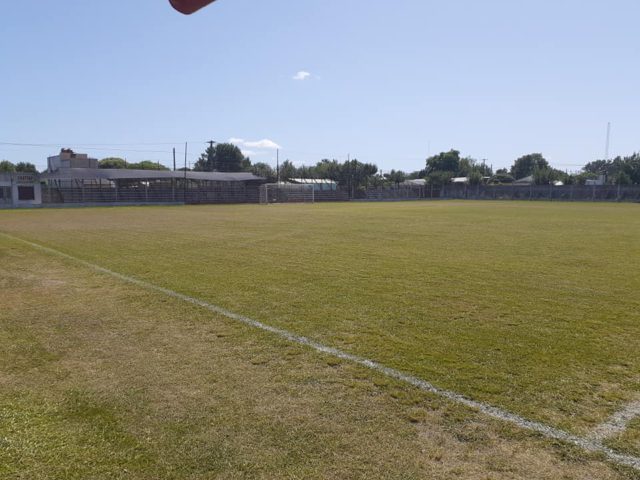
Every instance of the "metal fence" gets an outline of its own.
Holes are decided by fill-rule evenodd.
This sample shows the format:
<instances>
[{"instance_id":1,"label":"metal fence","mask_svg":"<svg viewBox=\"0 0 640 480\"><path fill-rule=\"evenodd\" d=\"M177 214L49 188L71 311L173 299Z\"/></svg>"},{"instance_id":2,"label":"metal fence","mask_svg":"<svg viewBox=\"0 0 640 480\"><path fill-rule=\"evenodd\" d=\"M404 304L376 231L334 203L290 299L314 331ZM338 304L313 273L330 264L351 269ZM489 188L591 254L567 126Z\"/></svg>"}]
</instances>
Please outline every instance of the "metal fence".
<instances>
[{"instance_id":1,"label":"metal fence","mask_svg":"<svg viewBox=\"0 0 640 480\"><path fill-rule=\"evenodd\" d=\"M355 196L370 201L380 201L403 200L414 200L428 198L428 195L433 193L431 188L423 186L414 186L400 185L398 186L375 187L366 189L363 193ZM436 194L439 195L439 189L436 189Z\"/></svg>"},{"instance_id":2,"label":"metal fence","mask_svg":"<svg viewBox=\"0 0 640 480\"><path fill-rule=\"evenodd\" d=\"M595 186L571 185L558 186L548 185L484 185L406 186L401 185L396 187L383 187L366 189L359 197L364 200L373 201L413 200L426 199L463 199L486 200L521 200L574 201L619 201L640 202L640 185L620 186L611 185Z\"/></svg>"},{"instance_id":3,"label":"metal fence","mask_svg":"<svg viewBox=\"0 0 640 480\"><path fill-rule=\"evenodd\" d=\"M572 185L555 186L551 185L480 185L474 186L466 185L444 186L438 198L494 200L502 199L511 200L584 201L625 201L636 202L640 201L640 185L621 186L611 185L594 186Z\"/></svg>"},{"instance_id":4,"label":"metal fence","mask_svg":"<svg viewBox=\"0 0 640 480\"><path fill-rule=\"evenodd\" d=\"M130 184L63 187L48 185L42 185L42 203L46 205L67 204L144 204L167 203L208 204L258 203L268 194L268 202L297 202L311 201L318 202L350 200L349 192L343 189L319 191L306 188L274 185L262 186L252 182L190 182L176 181L172 183L135 182ZM620 186L611 185L597 186L567 185L563 186L521 185L485 185L407 186L399 186L370 188L356 192L355 199L369 201L392 201L432 199L514 200L579 201L615 201L640 202L640 185ZM0 204L11 202L10 189L4 187L0 194Z\"/></svg>"},{"instance_id":5,"label":"metal fence","mask_svg":"<svg viewBox=\"0 0 640 480\"><path fill-rule=\"evenodd\" d=\"M167 203L208 204L259 203L259 186L253 183L247 184L243 182L187 182L177 181L172 184L155 184L151 182L138 182L121 185L100 186L96 185L73 187L62 187L46 185L42 189L42 204L144 204Z\"/></svg>"}]
</instances>

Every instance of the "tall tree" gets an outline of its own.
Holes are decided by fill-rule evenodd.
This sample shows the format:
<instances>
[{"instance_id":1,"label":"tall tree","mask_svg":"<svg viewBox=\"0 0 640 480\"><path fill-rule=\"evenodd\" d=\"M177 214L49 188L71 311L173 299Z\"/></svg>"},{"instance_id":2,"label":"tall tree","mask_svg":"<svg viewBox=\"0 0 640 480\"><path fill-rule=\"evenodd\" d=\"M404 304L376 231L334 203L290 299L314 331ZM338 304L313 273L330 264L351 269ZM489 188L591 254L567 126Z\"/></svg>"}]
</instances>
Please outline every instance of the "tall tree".
<instances>
[{"instance_id":1,"label":"tall tree","mask_svg":"<svg viewBox=\"0 0 640 480\"><path fill-rule=\"evenodd\" d=\"M427 159L426 164L427 175L428 175L434 172L449 172L453 175L457 174L460 168L460 152L453 149L447 152L442 152Z\"/></svg>"},{"instance_id":2,"label":"tall tree","mask_svg":"<svg viewBox=\"0 0 640 480\"><path fill-rule=\"evenodd\" d=\"M268 164L261 162L257 162L250 167L250 172L259 177L267 179L267 181L271 183L276 181L276 173L274 169Z\"/></svg>"},{"instance_id":3,"label":"tall tree","mask_svg":"<svg viewBox=\"0 0 640 480\"><path fill-rule=\"evenodd\" d=\"M290 179L299 177L298 170L291 161L287 159L280 166L280 181L286 181Z\"/></svg>"},{"instance_id":4,"label":"tall tree","mask_svg":"<svg viewBox=\"0 0 640 480\"><path fill-rule=\"evenodd\" d=\"M620 183L629 181L634 184L640 184L640 153L635 153L629 156L623 157L618 156L612 160L607 161L603 160L597 160L586 164L582 171L586 174L601 175L605 174L609 183Z\"/></svg>"},{"instance_id":5,"label":"tall tree","mask_svg":"<svg viewBox=\"0 0 640 480\"><path fill-rule=\"evenodd\" d=\"M209 146L201 156L194 166L195 171L239 172L250 168L250 161L245 157L237 146L229 143L220 143L213 146Z\"/></svg>"},{"instance_id":6,"label":"tall tree","mask_svg":"<svg viewBox=\"0 0 640 480\"><path fill-rule=\"evenodd\" d=\"M27 162L19 162L15 167L15 171L21 173L38 173L36 166L34 164Z\"/></svg>"},{"instance_id":7,"label":"tall tree","mask_svg":"<svg viewBox=\"0 0 640 480\"><path fill-rule=\"evenodd\" d=\"M407 179L407 174L404 172L400 170L391 170L390 172L384 175L387 180L395 184L398 186Z\"/></svg>"},{"instance_id":8,"label":"tall tree","mask_svg":"<svg viewBox=\"0 0 640 480\"><path fill-rule=\"evenodd\" d=\"M14 164L7 160L4 160L0 161L0 173L12 173L16 171L16 167Z\"/></svg>"},{"instance_id":9,"label":"tall tree","mask_svg":"<svg viewBox=\"0 0 640 480\"><path fill-rule=\"evenodd\" d=\"M549 164L542 154L538 153L532 153L521 157L516 160L511 168L510 173L514 178L519 179L533 175L536 169L542 170L549 168Z\"/></svg>"}]
</instances>

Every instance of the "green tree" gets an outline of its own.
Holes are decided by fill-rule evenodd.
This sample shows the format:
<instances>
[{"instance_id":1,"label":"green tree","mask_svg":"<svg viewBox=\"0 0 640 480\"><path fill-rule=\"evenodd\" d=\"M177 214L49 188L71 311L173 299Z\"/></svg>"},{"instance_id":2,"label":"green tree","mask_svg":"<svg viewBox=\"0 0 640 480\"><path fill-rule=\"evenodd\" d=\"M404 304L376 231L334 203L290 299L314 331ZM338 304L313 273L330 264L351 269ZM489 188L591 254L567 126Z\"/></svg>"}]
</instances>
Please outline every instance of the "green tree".
<instances>
[{"instance_id":1,"label":"green tree","mask_svg":"<svg viewBox=\"0 0 640 480\"><path fill-rule=\"evenodd\" d=\"M584 173L590 173L594 174L599 175L606 172L611 168L611 162L607 162L606 160L598 160L587 163L583 168Z\"/></svg>"},{"instance_id":2,"label":"green tree","mask_svg":"<svg viewBox=\"0 0 640 480\"><path fill-rule=\"evenodd\" d=\"M453 149L447 152L442 152L427 159L426 164L426 179L429 184L440 186L450 183L451 179L460 172L461 160L459 151ZM471 164L468 158L463 163L463 169L471 168Z\"/></svg>"},{"instance_id":3,"label":"green tree","mask_svg":"<svg viewBox=\"0 0 640 480\"><path fill-rule=\"evenodd\" d=\"M533 180L534 184L539 185L548 185L552 180L552 170L549 168L535 168L533 174Z\"/></svg>"},{"instance_id":4,"label":"green tree","mask_svg":"<svg viewBox=\"0 0 640 480\"><path fill-rule=\"evenodd\" d=\"M0 161L0 173L13 173L16 171L16 167L14 164L7 160L4 160Z\"/></svg>"},{"instance_id":5,"label":"green tree","mask_svg":"<svg viewBox=\"0 0 640 480\"><path fill-rule=\"evenodd\" d=\"M483 179L483 174L478 170L473 170L468 176L470 186L471 185L478 185L482 183Z\"/></svg>"},{"instance_id":6,"label":"green tree","mask_svg":"<svg viewBox=\"0 0 640 480\"><path fill-rule=\"evenodd\" d=\"M533 175L536 169L545 169L549 168L549 164L542 154L538 153L531 154L525 155L516 160L511 168L510 173L515 179L519 179Z\"/></svg>"},{"instance_id":7,"label":"green tree","mask_svg":"<svg viewBox=\"0 0 640 480\"><path fill-rule=\"evenodd\" d=\"M353 193L367 187L371 177L377 174L378 170L377 166L373 164L360 162L356 159L343 163L342 170L343 184L347 184ZM347 182L343 182L346 178Z\"/></svg>"},{"instance_id":8,"label":"green tree","mask_svg":"<svg viewBox=\"0 0 640 480\"><path fill-rule=\"evenodd\" d=\"M465 157L460 159L458 169L455 176L462 177L468 177L470 178L472 174L477 173L482 177L488 176L489 178L493 173L490 167L486 165L486 161L480 162L470 157Z\"/></svg>"},{"instance_id":9,"label":"green tree","mask_svg":"<svg viewBox=\"0 0 640 480\"><path fill-rule=\"evenodd\" d=\"M397 186L398 186L407 179L407 174L404 172L400 170L391 170L390 172L384 175L384 176L388 181L393 183Z\"/></svg>"},{"instance_id":10,"label":"green tree","mask_svg":"<svg viewBox=\"0 0 640 480\"><path fill-rule=\"evenodd\" d=\"M123 169L127 168L127 163L124 159L117 157L108 157L99 161L98 165L100 169Z\"/></svg>"},{"instance_id":11,"label":"green tree","mask_svg":"<svg viewBox=\"0 0 640 480\"><path fill-rule=\"evenodd\" d=\"M290 179L299 177L297 168L293 164L290 160L286 159L280 166L280 181L286 181Z\"/></svg>"},{"instance_id":12,"label":"green tree","mask_svg":"<svg viewBox=\"0 0 640 480\"><path fill-rule=\"evenodd\" d=\"M614 179L614 183L617 185L629 185L633 183L632 180L631 176L627 173L623 171L622 171L618 173Z\"/></svg>"},{"instance_id":13,"label":"green tree","mask_svg":"<svg viewBox=\"0 0 640 480\"><path fill-rule=\"evenodd\" d=\"M260 162L253 164L250 168L250 172L257 176L267 179L268 182L272 183L276 181L276 173L274 169L268 164Z\"/></svg>"},{"instance_id":14,"label":"green tree","mask_svg":"<svg viewBox=\"0 0 640 480\"><path fill-rule=\"evenodd\" d=\"M156 162L148 160L145 160L140 162L127 164L127 169L144 170L163 170L165 171L170 169Z\"/></svg>"},{"instance_id":15,"label":"green tree","mask_svg":"<svg viewBox=\"0 0 640 480\"><path fill-rule=\"evenodd\" d=\"M426 160L426 174L429 175L434 172L450 172L452 177L460 171L460 152L453 149L448 152L442 152L437 155L431 157Z\"/></svg>"},{"instance_id":16,"label":"green tree","mask_svg":"<svg viewBox=\"0 0 640 480\"><path fill-rule=\"evenodd\" d=\"M315 165L315 170L317 177L323 179L328 179L337 182L339 182L341 178L341 170L342 168L340 164L336 159L332 160L324 159L319 162Z\"/></svg>"},{"instance_id":17,"label":"green tree","mask_svg":"<svg viewBox=\"0 0 640 480\"><path fill-rule=\"evenodd\" d=\"M450 183L453 177L453 173L449 171L432 171L427 175L426 179L428 184L436 186L440 186L445 185Z\"/></svg>"},{"instance_id":18,"label":"green tree","mask_svg":"<svg viewBox=\"0 0 640 480\"><path fill-rule=\"evenodd\" d=\"M237 146L229 143L220 143L208 147L196 163L194 167L194 171L223 172L238 172L246 170L250 167L250 161L245 157Z\"/></svg>"},{"instance_id":19,"label":"green tree","mask_svg":"<svg viewBox=\"0 0 640 480\"><path fill-rule=\"evenodd\" d=\"M619 156L610 161L602 160L598 160L587 163L583 168L584 174L591 174L596 176L603 175L607 178L609 183L616 184L619 178L629 179L634 184L640 184L640 153L635 153L624 158ZM622 173L625 176L621 177Z\"/></svg>"},{"instance_id":20,"label":"green tree","mask_svg":"<svg viewBox=\"0 0 640 480\"><path fill-rule=\"evenodd\" d=\"M414 171L408 174L407 178L410 179L424 179L427 175L426 167L425 169Z\"/></svg>"},{"instance_id":21,"label":"green tree","mask_svg":"<svg viewBox=\"0 0 640 480\"><path fill-rule=\"evenodd\" d=\"M15 167L15 171L21 173L34 173L34 174L38 173L36 166L34 164L27 162L19 162Z\"/></svg>"}]
</instances>

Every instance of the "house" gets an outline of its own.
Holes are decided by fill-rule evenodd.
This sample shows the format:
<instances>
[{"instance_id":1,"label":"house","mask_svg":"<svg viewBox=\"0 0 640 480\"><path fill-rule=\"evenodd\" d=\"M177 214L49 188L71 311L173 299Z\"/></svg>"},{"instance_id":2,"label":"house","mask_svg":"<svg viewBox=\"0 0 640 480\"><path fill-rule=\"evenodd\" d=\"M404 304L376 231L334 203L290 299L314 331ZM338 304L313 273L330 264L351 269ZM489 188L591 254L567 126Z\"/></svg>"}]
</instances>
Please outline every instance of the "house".
<instances>
[{"instance_id":1,"label":"house","mask_svg":"<svg viewBox=\"0 0 640 480\"><path fill-rule=\"evenodd\" d=\"M456 184L465 184L469 183L469 178L467 177L455 177L451 179L451 183Z\"/></svg>"},{"instance_id":2,"label":"house","mask_svg":"<svg viewBox=\"0 0 640 480\"><path fill-rule=\"evenodd\" d=\"M601 186L606 184L606 177L605 175L601 175L596 179L588 179L585 181L585 185L588 186Z\"/></svg>"},{"instance_id":3,"label":"house","mask_svg":"<svg viewBox=\"0 0 640 480\"><path fill-rule=\"evenodd\" d=\"M75 153L72 149L62 149L59 155L48 157L47 162L48 168L48 172L54 172L60 169L71 168L90 168L97 169L99 165L98 160L94 158L91 158L86 154Z\"/></svg>"},{"instance_id":4,"label":"house","mask_svg":"<svg viewBox=\"0 0 640 480\"><path fill-rule=\"evenodd\" d=\"M410 179L405 181L401 184L404 186L414 186L423 187L427 184L426 179Z\"/></svg>"},{"instance_id":5,"label":"house","mask_svg":"<svg viewBox=\"0 0 640 480\"><path fill-rule=\"evenodd\" d=\"M0 173L0 207L26 207L42 204L41 185L39 182L37 174L27 173Z\"/></svg>"}]
</instances>

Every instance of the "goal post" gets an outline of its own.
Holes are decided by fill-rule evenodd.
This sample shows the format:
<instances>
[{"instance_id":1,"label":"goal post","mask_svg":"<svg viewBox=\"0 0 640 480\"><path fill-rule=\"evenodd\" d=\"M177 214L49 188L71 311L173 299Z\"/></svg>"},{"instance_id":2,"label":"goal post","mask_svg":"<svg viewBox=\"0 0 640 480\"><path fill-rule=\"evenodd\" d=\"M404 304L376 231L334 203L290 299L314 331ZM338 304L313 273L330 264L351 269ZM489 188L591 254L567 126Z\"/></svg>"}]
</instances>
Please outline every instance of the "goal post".
<instances>
[{"instance_id":1,"label":"goal post","mask_svg":"<svg viewBox=\"0 0 640 480\"><path fill-rule=\"evenodd\" d=\"M275 203L315 203L315 186L312 184L297 184L282 183L278 184L265 184L260 187L260 203L264 205Z\"/></svg>"}]
</instances>

